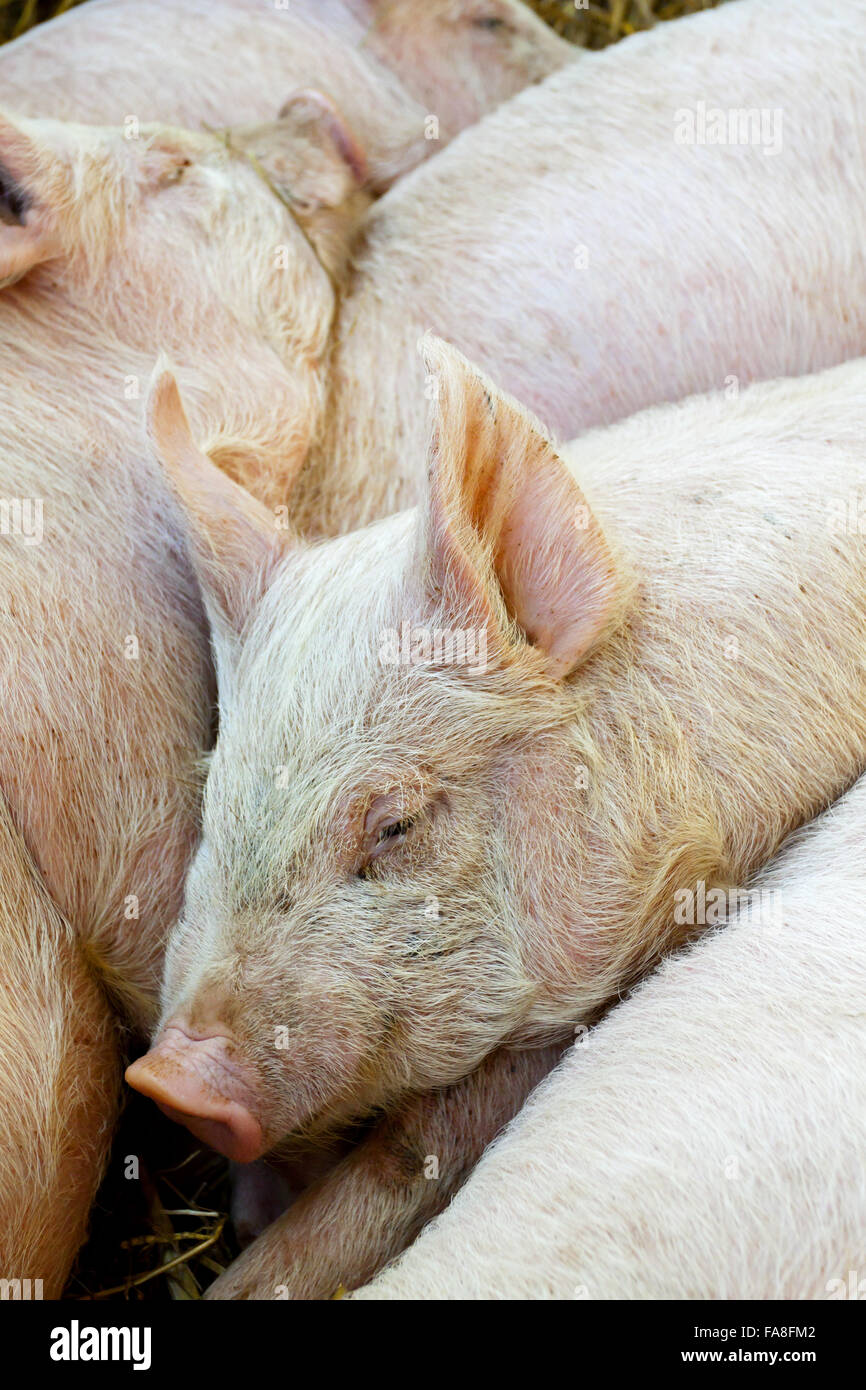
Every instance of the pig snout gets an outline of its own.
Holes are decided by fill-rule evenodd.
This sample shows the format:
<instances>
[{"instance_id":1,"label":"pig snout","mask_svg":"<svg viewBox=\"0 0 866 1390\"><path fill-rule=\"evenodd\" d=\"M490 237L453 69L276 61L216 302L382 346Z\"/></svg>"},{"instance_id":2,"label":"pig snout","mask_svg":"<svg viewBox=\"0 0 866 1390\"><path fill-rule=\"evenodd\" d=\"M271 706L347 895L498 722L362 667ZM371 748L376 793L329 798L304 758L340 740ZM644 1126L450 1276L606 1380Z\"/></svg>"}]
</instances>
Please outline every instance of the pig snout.
<instances>
[{"instance_id":1,"label":"pig snout","mask_svg":"<svg viewBox=\"0 0 866 1390\"><path fill-rule=\"evenodd\" d=\"M127 1069L126 1080L131 1087L152 1099L169 1118L184 1125L198 1138L230 1159L242 1163L251 1162L260 1157L267 1149L262 1126L255 1114L258 1104L255 1086L245 1075L230 1038L222 1033L197 1036L179 1024L170 1021L165 1027L149 1051Z\"/></svg>"}]
</instances>

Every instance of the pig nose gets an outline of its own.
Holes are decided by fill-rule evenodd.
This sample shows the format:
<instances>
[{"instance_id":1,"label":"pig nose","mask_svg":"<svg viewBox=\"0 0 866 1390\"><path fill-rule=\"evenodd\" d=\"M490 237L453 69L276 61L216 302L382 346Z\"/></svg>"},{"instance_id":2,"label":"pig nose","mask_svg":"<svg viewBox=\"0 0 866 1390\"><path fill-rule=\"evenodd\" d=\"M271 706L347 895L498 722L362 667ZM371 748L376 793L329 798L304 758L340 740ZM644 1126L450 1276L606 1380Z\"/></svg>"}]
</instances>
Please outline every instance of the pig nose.
<instances>
[{"instance_id":1,"label":"pig nose","mask_svg":"<svg viewBox=\"0 0 866 1390\"><path fill-rule=\"evenodd\" d=\"M229 1038L223 1034L195 1036L179 1023L170 1020L147 1054L127 1068L126 1079L130 1086L152 1099L169 1118L186 1126L195 1136L232 1160L243 1163L258 1159L267 1149L261 1124L254 1113L259 1107L255 1087L247 1077Z\"/></svg>"}]
</instances>

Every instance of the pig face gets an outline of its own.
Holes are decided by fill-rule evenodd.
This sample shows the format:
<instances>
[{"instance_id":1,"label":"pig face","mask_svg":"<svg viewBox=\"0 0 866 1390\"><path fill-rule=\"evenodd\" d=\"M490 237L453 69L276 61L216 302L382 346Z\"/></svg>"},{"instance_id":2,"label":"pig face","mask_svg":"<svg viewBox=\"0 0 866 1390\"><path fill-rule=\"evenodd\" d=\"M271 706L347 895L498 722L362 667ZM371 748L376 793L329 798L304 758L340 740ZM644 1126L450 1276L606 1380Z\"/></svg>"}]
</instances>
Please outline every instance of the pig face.
<instances>
[{"instance_id":1,"label":"pig face","mask_svg":"<svg viewBox=\"0 0 866 1390\"><path fill-rule=\"evenodd\" d=\"M7 284L48 259L54 260L53 273L89 280L102 312L112 318L120 283L128 299L122 323L135 315L138 300L149 302L157 285L163 290L158 302L172 299L165 318L184 311L186 294L196 287L195 271L206 266L209 273L207 289L243 316L255 312L280 319L280 296L287 289L276 272L279 259L291 263L299 278L297 289L311 291L310 280L325 280L309 245L288 211L291 193L281 202L246 158L239 156L219 137L154 126L117 130L48 121L13 122L0 116L0 168L2 172L3 223L14 232L20 250L15 263L3 276ZM288 254L276 258L273 251L288 244ZM165 290L177 288L177 301Z\"/></svg>"},{"instance_id":2,"label":"pig face","mask_svg":"<svg viewBox=\"0 0 866 1390\"><path fill-rule=\"evenodd\" d=\"M456 131L574 58L576 49L561 39L519 0L412 0L349 0L350 7L370 24L365 47L400 74L405 85L448 128Z\"/></svg>"},{"instance_id":3,"label":"pig face","mask_svg":"<svg viewBox=\"0 0 866 1390\"><path fill-rule=\"evenodd\" d=\"M189 516L191 544L213 626L220 680L220 731L206 786L202 842L189 879L184 915L169 946L162 1035L150 1054L130 1070L130 1081L233 1157L250 1158L294 1129L343 1121L412 1089L428 1089L463 1076L522 1024L534 1001L504 808L512 787L531 779L542 740L574 724L574 698L563 678L593 649L621 612L623 586L608 545L565 467L520 408L502 398L450 348L432 344L427 365L440 379L427 506L320 546L279 545L248 497L217 474L194 448L171 378L159 381L151 410L151 434Z\"/></svg>"},{"instance_id":4,"label":"pig face","mask_svg":"<svg viewBox=\"0 0 866 1390\"><path fill-rule=\"evenodd\" d=\"M40 121L14 123L0 116L0 286L28 276L26 292L64 299L63 317L87 315L94 325L89 335L116 341L119 379L129 370L129 351L144 353L152 363L154 347L165 349L180 366L194 365L214 394L231 379L238 430L252 418L272 425L289 473L294 455L301 458L319 406L320 364L328 340L335 302L333 282L314 245L322 207L358 188L365 174L362 157L343 130L338 110L308 100L303 109L307 140L317 120L323 125L315 167L294 161L290 188L282 161L278 188L259 162L217 137L152 126L126 132ZM267 154L275 155L299 137L297 113L277 125L280 140L257 128Z\"/></svg>"}]
</instances>

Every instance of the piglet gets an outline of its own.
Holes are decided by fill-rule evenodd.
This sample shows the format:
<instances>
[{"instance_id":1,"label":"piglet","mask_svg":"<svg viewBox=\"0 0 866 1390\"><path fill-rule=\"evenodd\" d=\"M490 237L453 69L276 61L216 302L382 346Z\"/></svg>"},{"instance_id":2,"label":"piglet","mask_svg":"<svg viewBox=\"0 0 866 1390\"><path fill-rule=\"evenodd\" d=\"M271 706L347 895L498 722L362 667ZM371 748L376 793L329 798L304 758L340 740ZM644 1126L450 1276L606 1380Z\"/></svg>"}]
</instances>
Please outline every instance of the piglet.
<instances>
[{"instance_id":1,"label":"piglet","mask_svg":"<svg viewBox=\"0 0 866 1390\"><path fill-rule=\"evenodd\" d=\"M752 380L815 371L866 351L866 202L862 176L866 122L866 10L860 0L789 0L782 17L777 0L746 0L669 23L563 68L503 106L386 194L361 225L321 369L322 407L294 500L293 521L308 534L331 536L415 504L422 492L426 391L414 346L426 330L446 338L565 438L662 401L712 389L736 393ZM290 320L298 324L306 306L286 304Z\"/></svg>"},{"instance_id":2,"label":"piglet","mask_svg":"<svg viewBox=\"0 0 866 1390\"><path fill-rule=\"evenodd\" d=\"M107 1151L117 1106L123 1033L148 1034L154 1020L165 936L179 910L186 863L197 835L201 760L211 741L214 684L209 633L180 520L141 434L141 401L158 343L172 353L190 393L191 409L215 459L255 490L278 478L287 489L304 425L317 411L316 371L325 339L285 333L283 302L305 302L316 325L333 315L336 289L316 250L317 220L328 214L327 155L292 182L301 205L293 214L245 155L214 136L146 126L130 141L123 131L0 117L0 705L0 781L9 824L0 841L4 923L0 932L0 1277L41 1282L45 1296L59 1294L82 1235Z\"/></svg>"},{"instance_id":3,"label":"piglet","mask_svg":"<svg viewBox=\"0 0 866 1390\"><path fill-rule=\"evenodd\" d=\"M359 1281L432 1214L502 1121L503 1097L531 1086L516 1055L560 1041L715 916L680 912L680 894L713 894L749 879L791 831L844 789L866 767L866 542L848 507L865 485L863 361L812 377L688 401L585 436L564 455L525 411L448 345L429 342L425 370L434 382L425 496L418 508L317 546L274 536L266 514L230 487L194 444L171 374L158 376L150 407L150 435L181 503L217 650L221 726L206 785L202 834L167 957L160 1027L150 1053L129 1070L128 1081L222 1152L248 1162L297 1134L324 1133L379 1108L387 1118L336 1174L271 1228L216 1287L219 1296L248 1296L280 1286L307 1297ZM312 1238L326 1202L347 1220L330 1243ZM382 1149L402 1157L397 1202ZM425 1174L431 1155L444 1182Z\"/></svg>"}]
</instances>

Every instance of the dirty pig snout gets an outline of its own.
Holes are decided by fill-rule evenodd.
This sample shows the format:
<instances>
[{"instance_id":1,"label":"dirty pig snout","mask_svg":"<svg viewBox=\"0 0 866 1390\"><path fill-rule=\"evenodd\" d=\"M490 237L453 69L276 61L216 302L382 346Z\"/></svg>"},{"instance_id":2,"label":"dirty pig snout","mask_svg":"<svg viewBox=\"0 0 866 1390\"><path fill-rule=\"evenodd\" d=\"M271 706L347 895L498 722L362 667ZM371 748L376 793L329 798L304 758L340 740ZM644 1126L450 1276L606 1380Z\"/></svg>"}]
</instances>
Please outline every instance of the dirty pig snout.
<instances>
[{"instance_id":1,"label":"dirty pig snout","mask_svg":"<svg viewBox=\"0 0 866 1390\"><path fill-rule=\"evenodd\" d=\"M126 1078L129 1085L154 1101L169 1118L186 1126L197 1138L236 1162L250 1162L261 1156L268 1147L262 1125L257 1116L259 1101L256 1089L229 1038L222 1034L194 1035L174 1020L168 1022L149 1051L127 1069Z\"/></svg>"}]
</instances>

